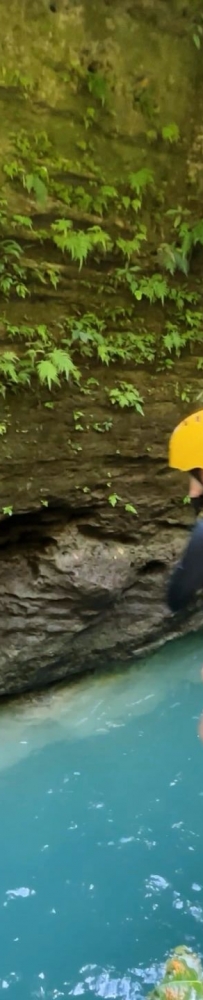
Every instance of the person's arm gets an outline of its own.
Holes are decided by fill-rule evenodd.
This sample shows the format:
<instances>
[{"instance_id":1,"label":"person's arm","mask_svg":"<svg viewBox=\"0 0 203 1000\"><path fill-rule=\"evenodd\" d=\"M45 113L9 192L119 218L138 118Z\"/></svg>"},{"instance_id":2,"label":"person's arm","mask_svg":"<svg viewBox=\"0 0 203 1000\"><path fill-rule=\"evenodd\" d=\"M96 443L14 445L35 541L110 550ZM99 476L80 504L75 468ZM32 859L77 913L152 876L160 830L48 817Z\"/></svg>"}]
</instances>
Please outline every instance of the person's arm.
<instances>
[{"instance_id":1,"label":"person's arm","mask_svg":"<svg viewBox=\"0 0 203 1000\"><path fill-rule=\"evenodd\" d=\"M176 612L184 608L188 603L192 597L199 589L203 588L203 522L200 520L195 526L193 530L188 544L180 561L173 571L168 584L167 593L167 603L171 611Z\"/></svg>"}]
</instances>

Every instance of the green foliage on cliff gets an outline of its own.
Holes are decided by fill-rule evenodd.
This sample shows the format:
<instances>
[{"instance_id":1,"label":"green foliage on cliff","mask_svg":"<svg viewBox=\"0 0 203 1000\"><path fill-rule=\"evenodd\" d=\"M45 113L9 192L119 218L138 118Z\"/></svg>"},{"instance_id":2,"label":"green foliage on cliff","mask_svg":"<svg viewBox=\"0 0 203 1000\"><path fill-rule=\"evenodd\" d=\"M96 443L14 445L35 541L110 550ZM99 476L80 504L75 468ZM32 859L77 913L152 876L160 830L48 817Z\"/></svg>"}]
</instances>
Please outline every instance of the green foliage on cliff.
<instances>
[{"instance_id":1,"label":"green foliage on cliff","mask_svg":"<svg viewBox=\"0 0 203 1000\"><path fill-rule=\"evenodd\" d=\"M81 384L81 391L85 391L81 379L83 361L93 358L103 365L132 362L135 370L141 365L155 365L161 370L171 368L184 350L195 352L197 369L201 369L201 348L203 336L203 306L200 280L192 281L190 275L194 252L203 245L203 219L198 217L196 206L186 208L180 204L169 209L165 201L164 190L157 189L155 172L147 165L127 175L114 185L101 175L91 154L91 144L85 141L81 153L84 162L76 164L56 154L46 130L35 134L22 129L10 136L10 156L3 166L4 180L0 205L0 271L1 323L0 390L4 396L7 386L30 385L33 378L52 391L58 389L63 379ZM18 299L33 302L33 316L35 291L41 287L46 289L44 313L46 318L47 294L64 299L60 317L52 321L50 306L48 322L30 324L26 316L15 324L10 318L10 304ZM121 407L134 407L138 414L143 415L143 404L138 387L124 379L118 385L118 379L109 394L110 402ZM84 297L93 301L90 310L69 304L64 297L64 286L72 280L71 268L74 264ZM170 145L180 140L178 126L174 123L162 127L162 139ZM97 286L97 297L91 295L92 279L98 268L104 276ZM102 102L102 81L97 79L98 92L95 96ZM156 238L150 234L156 220ZM13 349L8 348L10 339L13 343Z\"/></svg>"}]
</instances>

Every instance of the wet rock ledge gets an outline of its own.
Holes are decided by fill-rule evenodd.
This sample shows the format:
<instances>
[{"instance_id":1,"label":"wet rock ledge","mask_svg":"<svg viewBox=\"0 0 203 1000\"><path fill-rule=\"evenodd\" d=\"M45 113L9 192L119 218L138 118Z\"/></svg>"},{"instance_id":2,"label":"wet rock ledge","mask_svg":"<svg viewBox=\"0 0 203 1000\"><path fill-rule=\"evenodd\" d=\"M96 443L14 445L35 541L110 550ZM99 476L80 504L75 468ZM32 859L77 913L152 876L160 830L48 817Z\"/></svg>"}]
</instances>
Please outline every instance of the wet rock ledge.
<instances>
[{"instance_id":1,"label":"wet rock ledge","mask_svg":"<svg viewBox=\"0 0 203 1000\"><path fill-rule=\"evenodd\" d=\"M181 414L174 390L178 370L165 384L155 376L139 374L140 386L145 403L145 417L128 411L126 417L120 409L115 412L111 434L98 433L93 428L85 431L90 406L86 399L82 409L84 430L75 435L81 442L82 451L73 452L69 442L74 439L72 412L78 409L78 390L67 388L55 395L53 413L43 405L47 396L24 393L16 409L16 397L10 394L8 405L10 417L6 438L1 445L0 506L0 695L8 695L36 688L83 672L123 665L179 634L200 627L203 622L202 601L183 617L170 615L164 602L165 584L170 567L185 543L191 522L190 510L183 502L187 485L184 478L167 469L167 451L169 431ZM104 419L103 394L98 390L94 405L94 424ZM114 509L109 501L111 496L118 497ZM105 419L111 416L107 405Z\"/></svg>"}]
</instances>

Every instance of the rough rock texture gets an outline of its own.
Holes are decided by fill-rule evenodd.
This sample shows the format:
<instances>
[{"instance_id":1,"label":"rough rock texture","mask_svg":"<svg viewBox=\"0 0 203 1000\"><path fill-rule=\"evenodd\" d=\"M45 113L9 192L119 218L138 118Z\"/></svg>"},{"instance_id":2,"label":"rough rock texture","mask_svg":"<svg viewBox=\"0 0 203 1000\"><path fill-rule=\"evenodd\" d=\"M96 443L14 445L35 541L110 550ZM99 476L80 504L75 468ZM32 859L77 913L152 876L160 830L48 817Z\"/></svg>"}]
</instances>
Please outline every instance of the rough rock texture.
<instances>
[{"instance_id":1,"label":"rough rock texture","mask_svg":"<svg viewBox=\"0 0 203 1000\"><path fill-rule=\"evenodd\" d=\"M157 333L157 355L151 368L117 360L108 367L89 357L77 360L82 373L82 391L69 384L52 393L53 409L47 408L50 392L32 383L31 389L16 387L0 403L0 694L12 694L85 671L126 661L179 633L203 625L203 608L201 600L189 614L176 618L168 613L163 599L168 570L185 544L192 515L183 503L188 483L167 469L168 438L175 424L201 394L201 371L197 371L197 358L201 353L201 345L175 362L171 371L160 364L160 345L166 320L174 321L172 302L152 304L146 300L136 303L127 327ZM161 196L165 197L164 210L183 201L183 205L196 210L201 202L203 149L202 128L202 56L192 40L201 27L201 2L177 0L133 0L72 3L67 0L8 0L0 0L1 27L0 124L0 166L4 197L8 198L9 210L33 217L34 231L15 230L15 238L21 239L29 281L29 296L24 303L11 289L10 297L1 293L0 353L12 344L7 341L7 324L47 324L54 332L65 312L97 311L102 318L106 307L129 306L129 295L111 284L115 268L124 264L118 253L92 256L82 272L45 237L40 243L36 233L60 213L50 192L47 205L40 206L18 180L11 184L4 170L5 163L21 155L24 139L15 144L23 128L29 136L45 129L58 155L70 158L67 175L55 172L55 180L96 187L99 174L91 172L92 158L110 184L147 165L155 171L157 190L149 195L145 210L149 238L140 259L147 274L157 270L157 242L165 239ZM135 223L123 222L115 207L101 215L71 206L67 210L76 227L101 224L112 235L133 236ZM144 415L110 406L107 392L122 379L132 382L143 399ZM86 75L96 70L108 79L108 95L105 105L96 101L88 89ZM43 263L59 266L61 282L57 288L39 283L36 267ZM192 258L188 290L201 292L202 249ZM162 142L161 127L175 121L181 131L179 145ZM93 153L86 118L88 106L94 104ZM96 380L89 391L84 390L88 377ZM179 274L177 281L184 286L185 276ZM75 427L77 412L81 430ZM111 316L109 328L116 329Z\"/></svg>"},{"instance_id":2,"label":"rough rock texture","mask_svg":"<svg viewBox=\"0 0 203 1000\"><path fill-rule=\"evenodd\" d=\"M142 540L137 544L98 540L95 535L91 538L73 521L70 525L51 527L52 540L48 539L46 527L39 542L34 544L33 540L19 548L13 546L9 554L2 556L0 566L0 601L2 620L0 667L0 694L22 692L85 671L111 667L138 657L143 653L180 634L201 627L203 618L201 605L196 613L176 622L168 620L163 600L164 562L169 556L169 542L166 546L166 531L159 529L158 537L146 545Z\"/></svg>"},{"instance_id":3,"label":"rough rock texture","mask_svg":"<svg viewBox=\"0 0 203 1000\"><path fill-rule=\"evenodd\" d=\"M78 432L78 437L83 440L83 452L73 458L67 445L70 429L70 414L64 419L66 397L61 392L56 408L57 416L44 410L42 401L29 406L29 426L26 425L28 410L26 398L13 416L5 447L10 450L10 461L6 458L1 462L0 504L12 502L15 487L15 508L22 512L2 521L0 541L0 599L1 615L0 690L1 694L18 692L84 671L124 662L184 631L199 627L203 621L202 602L187 616L170 616L164 602L164 588L169 568L185 544L191 521L187 506L183 505L185 478L169 472L167 466L168 433L179 415L179 408L173 396L173 379L166 386L140 373L140 385L146 401L144 418L135 414L125 416L119 411L115 417L113 435ZM113 511L108 500L113 491L120 497ZM135 506L137 514L132 515L124 510L127 502ZM101 420L101 405L97 399L95 414ZM77 394L72 394L72 405L77 406ZM39 506L39 495L49 507ZM24 452L26 439L26 479Z\"/></svg>"}]
</instances>

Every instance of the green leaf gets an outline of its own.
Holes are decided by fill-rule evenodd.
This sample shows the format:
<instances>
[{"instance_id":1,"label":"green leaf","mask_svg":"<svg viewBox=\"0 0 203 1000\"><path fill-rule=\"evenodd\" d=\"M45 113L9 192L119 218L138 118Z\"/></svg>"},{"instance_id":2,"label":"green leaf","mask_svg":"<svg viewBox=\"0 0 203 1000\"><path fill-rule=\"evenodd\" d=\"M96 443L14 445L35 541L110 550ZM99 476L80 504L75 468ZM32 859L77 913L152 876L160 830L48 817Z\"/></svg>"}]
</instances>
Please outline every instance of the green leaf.
<instances>
[{"instance_id":1,"label":"green leaf","mask_svg":"<svg viewBox=\"0 0 203 1000\"><path fill-rule=\"evenodd\" d=\"M59 271L56 270L56 268L49 267L48 269L47 267L47 275L49 279L51 284L54 288L56 290L60 279L60 275Z\"/></svg>"},{"instance_id":2,"label":"green leaf","mask_svg":"<svg viewBox=\"0 0 203 1000\"><path fill-rule=\"evenodd\" d=\"M5 277L1 279L0 280L0 288L3 293L3 294L7 295L12 285L12 279L9 277Z\"/></svg>"},{"instance_id":3,"label":"green leaf","mask_svg":"<svg viewBox=\"0 0 203 1000\"><path fill-rule=\"evenodd\" d=\"M54 350L49 354L49 358L56 370L60 374L64 374L68 381L70 374L78 383L81 377L79 369L75 366L68 353L62 349L58 348L54 348Z\"/></svg>"},{"instance_id":4,"label":"green leaf","mask_svg":"<svg viewBox=\"0 0 203 1000\"><path fill-rule=\"evenodd\" d=\"M4 240L2 244L2 248L4 256L13 256L17 258L20 258L22 254L22 249L21 247L16 241L12 240Z\"/></svg>"},{"instance_id":5,"label":"green leaf","mask_svg":"<svg viewBox=\"0 0 203 1000\"><path fill-rule=\"evenodd\" d=\"M95 378L94 377L90 377L87 381L87 385L88 387L95 386L99 386L99 381Z\"/></svg>"},{"instance_id":6,"label":"green leaf","mask_svg":"<svg viewBox=\"0 0 203 1000\"><path fill-rule=\"evenodd\" d=\"M87 143L83 140L78 140L77 143L77 147L83 151L85 151L87 148Z\"/></svg>"},{"instance_id":7,"label":"green leaf","mask_svg":"<svg viewBox=\"0 0 203 1000\"><path fill-rule=\"evenodd\" d=\"M72 227L72 223L68 220L61 219L56 221L51 227L54 234L53 239L57 246L64 252L66 251L70 253L72 260L79 261L79 266L81 270L82 265L86 259L89 252L96 246L101 246L104 251L110 248L112 245L109 235L102 230L97 224L86 231L80 230L74 231Z\"/></svg>"},{"instance_id":8,"label":"green leaf","mask_svg":"<svg viewBox=\"0 0 203 1000\"><path fill-rule=\"evenodd\" d=\"M172 276L176 270L176 266L175 249L174 244L162 243L158 250L158 256L160 265L166 269Z\"/></svg>"},{"instance_id":9,"label":"green leaf","mask_svg":"<svg viewBox=\"0 0 203 1000\"><path fill-rule=\"evenodd\" d=\"M116 245L128 259L135 253L139 253L140 249L140 245L143 240L146 240L146 227L143 225L132 240L126 240L121 237L117 238Z\"/></svg>"},{"instance_id":10,"label":"green leaf","mask_svg":"<svg viewBox=\"0 0 203 1000\"><path fill-rule=\"evenodd\" d=\"M198 243L203 244L203 221L201 218L192 229L191 232L192 243L194 246Z\"/></svg>"},{"instance_id":11,"label":"green leaf","mask_svg":"<svg viewBox=\"0 0 203 1000\"><path fill-rule=\"evenodd\" d=\"M135 507L131 504L127 503L125 506L125 511L128 513L137 514L137 511Z\"/></svg>"},{"instance_id":12,"label":"green leaf","mask_svg":"<svg viewBox=\"0 0 203 1000\"><path fill-rule=\"evenodd\" d=\"M36 199L40 204L44 204L47 198L47 188L45 184L38 175L34 174L27 174L23 176L23 184L29 194L33 191L36 197Z\"/></svg>"},{"instance_id":13,"label":"green leaf","mask_svg":"<svg viewBox=\"0 0 203 1000\"><path fill-rule=\"evenodd\" d=\"M109 199L117 199L118 197L118 193L115 187L114 187L110 185L102 185L100 190L101 192L102 197Z\"/></svg>"},{"instance_id":14,"label":"green leaf","mask_svg":"<svg viewBox=\"0 0 203 1000\"><path fill-rule=\"evenodd\" d=\"M141 278L139 282L134 279L134 268L126 272L126 277L131 289L132 293L137 300L137 301L141 301L144 296L149 299L150 303L154 302L156 299L160 299L163 306L165 297L169 294L169 288L166 280L159 273L155 274L149 278Z\"/></svg>"},{"instance_id":15,"label":"green leaf","mask_svg":"<svg viewBox=\"0 0 203 1000\"><path fill-rule=\"evenodd\" d=\"M154 175L152 171L148 168L143 168L135 173L131 173L129 176L130 185L133 190L136 190L136 193L139 195L147 186L152 184L154 180Z\"/></svg>"},{"instance_id":16,"label":"green leaf","mask_svg":"<svg viewBox=\"0 0 203 1000\"><path fill-rule=\"evenodd\" d=\"M32 220L31 218L27 216L23 216L16 214L13 217L13 221L20 226L31 230L33 227Z\"/></svg>"},{"instance_id":17,"label":"green leaf","mask_svg":"<svg viewBox=\"0 0 203 1000\"><path fill-rule=\"evenodd\" d=\"M108 501L113 508L114 508L119 500L121 500L121 497L115 493L110 495L109 494Z\"/></svg>"},{"instance_id":18,"label":"green leaf","mask_svg":"<svg viewBox=\"0 0 203 1000\"><path fill-rule=\"evenodd\" d=\"M99 344L97 348L97 352L98 356L102 362L103 363L107 365L109 365L110 358L110 354L108 344L104 342L103 344Z\"/></svg>"},{"instance_id":19,"label":"green leaf","mask_svg":"<svg viewBox=\"0 0 203 1000\"><path fill-rule=\"evenodd\" d=\"M88 229L88 234L90 238L92 246L100 246L106 251L112 248L112 242L108 234L102 229L97 225L93 226Z\"/></svg>"},{"instance_id":20,"label":"green leaf","mask_svg":"<svg viewBox=\"0 0 203 1000\"><path fill-rule=\"evenodd\" d=\"M4 353L0 355L0 372L7 378L12 382L17 383L18 381L18 375L16 369L16 365L19 361L17 355L13 352L9 351L5 351Z\"/></svg>"},{"instance_id":21,"label":"green leaf","mask_svg":"<svg viewBox=\"0 0 203 1000\"><path fill-rule=\"evenodd\" d=\"M184 258L187 258L188 254L189 254L193 244L193 238L192 231L189 227L188 223L187 222L183 222L180 228L179 232L179 236L181 240L181 251Z\"/></svg>"},{"instance_id":22,"label":"green leaf","mask_svg":"<svg viewBox=\"0 0 203 1000\"><path fill-rule=\"evenodd\" d=\"M24 370L22 366L25 364L27 368L27 362L25 361L26 362L21 362L21 367L18 371L18 384L26 385L30 385L30 372L27 370L26 369Z\"/></svg>"},{"instance_id":23,"label":"green leaf","mask_svg":"<svg viewBox=\"0 0 203 1000\"><path fill-rule=\"evenodd\" d=\"M8 164L5 164L3 168L5 174L11 179L18 176L21 171L21 170L17 161L13 161Z\"/></svg>"},{"instance_id":24,"label":"green leaf","mask_svg":"<svg viewBox=\"0 0 203 1000\"><path fill-rule=\"evenodd\" d=\"M73 224L71 220L61 218L54 223L53 222L51 227L54 232L64 234L64 236L67 236L69 230L72 229Z\"/></svg>"},{"instance_id":25,"label":"green leaf","mask_svg":"<svg viewBox=\"0 0 203 1000\"><path fill-rule=\"evenodd\" d=\"M138 211L141 207L141 199L139 198L134 198L131 203L133 210L137 213Z\"/></svg>"},{"instance_id":26,"label":"green leaf","mask_svg":"<svg viewBox=\"0 0 203 1000\"><path fill-rule=\"evenodd\" d=\"M179 214L178 213L174 220L174 228L177 229L179 228L181 221L181 215Z\"/></svg>"},{"instance_id":27,"label":"green leaf","mask_svg":"<svg viewBox=\"0 0 203 1000\"><path fill-rule=\"evenodd\" d=\"M131 200L129 196L122 196L122 199L121 199L123 207L124 207L127 211L130 206L131 202Z\"/></svg>"},{"instance_id":28,"label":"green leaf","mask_svg":"<svg viewBox=\"0 0 203 1000\"><path fill-rule=\"evenodd\" d=\"M38 362L37 365L37 370L40 383L44 384L48 383L47 384L50 391L53 383L59 385L60 383L55 365L54 365L50 359L46 359Z\"/></svg>"},{"instance_id":29,"label":"green leaf","mask_svg":"<svg viewBox=\"0 0 203 1000\"><path fill-rule=\"evenodd\" d=\"M163 140L165 141L169 141L171 143L177 143L180 137L180 131L178 125L175 123L170 123L170 124L163 127L161 132Z\"/></svg>"},{"instance_id":30,"label":"green leaf","mask_svg":"<svg viewBox=\"0 0 203 1000\"><path fill-rule=\"evenodd\" d=\"M107 97L108 92L108 88L106 80L99 72L88 72L88 87L89 91L93 96L97 100L101 101L103 107Z\"/></svg>"},{"instance_id":31,"label":"green leaf","mask_svg":"<svg viewBox=\"0 0 203 1000\"><path fill-rule=\"evenodd\" d=\"M45 344L49 343L49 335L47 327L45 324L38 324L36 328L36 332L42 342Z\"/></svg>"},{"instance_id":32,"label":"green leaf","mask_svg":"<svg viewBox=\"0 0 203 1000\"><path fill-rule=\"evenodd\" d=\"M194 33L192 37L193 37L193 41L197 49L199 50L201 46L201 41L198 34Z\"/></svg>"},{"instance_id":33,"label":"green leaf","mask_svg":"<svg viewBox=\"0 0 203 1000\"><path fill-rule=\"evenodd\" d=\"M22 284L17 283L15 287L16 288L16 292L19 297L23 299L28 295L30 295L30 292L26 286Z\"/></svg>"},{"instance_id":34,"label":"green leaf","mask_svg":"<svg viewBox=\"0 0 203 1000\"><path fill-rule=\"evenodd\" d=\"M88 106L88 108L86 110L86 117L93 121L94 120L96 115L96 111L94 107Z\"/></svg>"},{"instance_id":35,"label":"green leaf","mask_svg":"<svg viewBox=\"0 0 203 1000\"><path fill-rule=\"evenodd\" d=\"M136 388L132 383L128 383L124 381L121 381L118 388L107 390L112 405L118 404L122 408L128 407L133 408L142 415L144 415L143 406L142 408L143 399L140 395L139 391Z\"/></svg>"},{"instance_id":36,"label":"green leaf","mask_svg":"<svg viewBox=\"0 0 203 1000\"><path fill-rule=\"evenodd\" d=\"M184 347L181 336L178 330L174 329L163 337L165 348L171 353L173 349L178 357L180 356L180 350L183 345Z\"/></svg>"}]
</instances>

